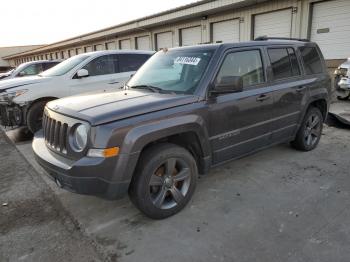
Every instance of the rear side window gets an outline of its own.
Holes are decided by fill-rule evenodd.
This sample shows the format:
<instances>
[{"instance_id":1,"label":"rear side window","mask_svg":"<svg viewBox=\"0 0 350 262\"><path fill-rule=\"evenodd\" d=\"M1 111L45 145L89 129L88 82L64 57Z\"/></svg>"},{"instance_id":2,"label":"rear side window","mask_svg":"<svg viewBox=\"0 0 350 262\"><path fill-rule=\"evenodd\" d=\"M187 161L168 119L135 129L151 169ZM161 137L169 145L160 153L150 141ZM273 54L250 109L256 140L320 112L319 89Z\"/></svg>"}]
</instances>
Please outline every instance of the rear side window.
<instances>
[{"instance_id":1,"label":"rear side window","mask_svg":"<svg viewBox=\"0 0 350 262\"><path fill-rule=\"evenodd\" d=\"M59 63L60 62L55 63L57 62L51 62L49 63L44 63L43 66L43 71L50 69L52 67L53 67Z\"/></svg>"},{"instance_id":2,"label":"rear side window","mask_svg":"<svg viewBox=\"0 0 350 262\"><path fill-rule=\"evenodd\" d=\"M268 53L270 60L275 80L282 79L295 76L300 75L300 70L296 56L294 50L291 48L276 48L272 49L268 49Z\"/></svg>"},{"instance_id":3,"label":"rear side window","mask_svg":"<svg viewBox=\"0 0 350 262\"><path fill-rule=\"evenodd\" d=\"M323 72L323 65L319 54L316 48L317 47L300 47L300 50L304 65L305 71L306 74L309 75L321 73Z\"/></svg>"},{"instance_id":4,"label":"rear side window","mask_svg":"<svg viewBox=\"0 0 350 262\"><path fill-rule=\"evenodd\" d=\"M90 76L95 76L102 75L113 74L118 72L117 67L117 63L118 59L116 55L104 55L97 58L96 58L90 62L85 66L84 65L84 69L88 70Z\"/></svg>"},{"instance_id":5,"label":"rear side window","mask_svg":"<svg viewBox=\"0 0 350 262\"><path fill-rule=\"evenodd\" d=\"M241 51L233 53L228 54L225 59L217 76L217 81L219 82L221 78L229 76L237 76L242 77L243 83L243 87L246 87L259 84L265 82L263 67L261 56L259 50L251 50L247 51Z\"/></svg>"},{"instance_id":6,"label":"rear side window","mask_svg":"<svg viewBox=\"0 0 350 262\"><path fill-rule=\"evenodd\" d=\"M119 66L120 72L124 72L137 71L150 57L150 55L138 54L120 54L119 57Z\"/></svg>"}]
</instances>

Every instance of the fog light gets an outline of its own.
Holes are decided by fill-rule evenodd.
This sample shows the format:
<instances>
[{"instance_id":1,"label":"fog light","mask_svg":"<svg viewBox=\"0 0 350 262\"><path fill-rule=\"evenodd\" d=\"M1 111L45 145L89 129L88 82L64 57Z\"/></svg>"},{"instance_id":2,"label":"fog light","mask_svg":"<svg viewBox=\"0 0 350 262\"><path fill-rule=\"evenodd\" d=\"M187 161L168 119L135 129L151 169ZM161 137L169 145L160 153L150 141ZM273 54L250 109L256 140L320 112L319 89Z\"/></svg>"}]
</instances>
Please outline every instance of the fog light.
<instances>
[{"instance_id":1,"label":"fog light","mask_svg":"<svg viewBox=\"0 0 350 262\"><path fill-rule=\"evenodd\" d=\"M88 153L87 154L88 157L98 157L107 158L117 156L119 153L119 147L111 147L113 148L101 149L89 149Z\"/></svg>"}]
</instances>

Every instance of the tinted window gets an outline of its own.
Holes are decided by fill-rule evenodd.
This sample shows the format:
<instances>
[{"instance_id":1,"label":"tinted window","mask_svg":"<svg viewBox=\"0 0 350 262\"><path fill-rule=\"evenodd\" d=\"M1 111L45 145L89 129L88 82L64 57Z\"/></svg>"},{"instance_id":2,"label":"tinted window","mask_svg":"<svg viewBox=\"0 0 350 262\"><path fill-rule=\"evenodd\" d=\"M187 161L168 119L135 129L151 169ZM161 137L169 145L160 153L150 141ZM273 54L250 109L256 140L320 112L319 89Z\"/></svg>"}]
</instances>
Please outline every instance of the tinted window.
<instances>
[{"instance_id":1,"label":"tinted window","mask_svg":"<svg viewBox=\"0 0 350 262\"><path fill-rule=\"evenodd\" d=\"M122 54L120 55L119 56L119 64L120 72L123 72L136 71L149 59L150 55L134 54Z\"/></svg>"},{"instance_id":2,"label":"tinted window","mask_svg":"<svg viewBox=\"0 0 350 262\"><path fill-rule=\"evenodd\" d=\"M246 51L231 53L227 55L217 76L217 81L221 81L219 80L223 77L232 76L238 76L242 77L244 87L261 83L265 81L264 77L262 61L260 51L256 50L249 50L251 51Z\"/></svg>"},{"instance_id":3,"label":"tinted window","mask_svg":"<svg viewBox=\"0 0 350 262\"><path fill-rule=\"evenodd\" d=\"M27 76L36 75L42 72L43 71L42 69L42 65L40 64L34 64L30 65L21 71L19 72L19 76Z\"/></svg>"},{"instance_id":4,"label":"tinted window","mask_svg":"<svg viewBox=\"0 0 350 262\"><path fill-rule=\"evenodd\" d=\"M58 62L52 62L48 63L44 63L43 66L43 71L47 70L56 65L60 63Z\"/></svg>"},{"instance_id":5,"label":"tinted window","mask_svg":"<svg viewBox=\"0 0 350 262\"><path fill-rule=\"evenodd\" d=\"M317 50L315 47L301 47L300 50L302 57L306 74L309 75L313 74L322 73L323 71L323 67L321 59Z\"/></svg>"},{"instance_id":6,"label":"tinted window","mask_svg":"<svg viewBox=\"0 0 350 262\"><path fill-rule=\"evenodd\" d=\"M274 76L274 79L281 79L290 77L298 75L300 75L300 71L295 53L293 49L291 48L277 48L275 49L268 49L268 52Z\"/></svg>"},{"instance_id":7,"label":"tinted window","mask_svg":"<svg viewBox=\"0 0 350 262\"><path fill-rule=\"evenodd\" d=\"M90 76L95 76L102 75L113 74L118 72L117 67L118 57L115 55L105 55L100 57L96 58L90 62L85 66L84 65L84 69L88 70Z\"/></svg>"}]
</instances>

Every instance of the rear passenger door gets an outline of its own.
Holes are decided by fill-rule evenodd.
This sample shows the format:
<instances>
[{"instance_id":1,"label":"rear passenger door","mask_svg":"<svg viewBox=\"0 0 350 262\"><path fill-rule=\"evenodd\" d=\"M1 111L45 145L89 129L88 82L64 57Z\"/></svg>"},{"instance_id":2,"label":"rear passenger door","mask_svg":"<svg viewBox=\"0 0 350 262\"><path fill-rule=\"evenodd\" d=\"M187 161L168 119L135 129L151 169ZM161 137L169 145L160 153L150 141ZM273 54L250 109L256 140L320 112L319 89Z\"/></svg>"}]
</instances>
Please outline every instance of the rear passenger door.
<instances>
[{"instance_id":1,"label":"rear passenger door","mask_svg":"<svg viewBox=\"0 0 350 262\"><path fill-rule=\"evenodd\" d=\"M297 50L292 47L283 46L279 47L272 47L266 49L270 64L270 85L273 90L274 103L273 118L273 128L272 139L274 143L285 141L293 137L298 127L298 122L305 104L307 101L309 95L306 82L302 75L300 63L297 54Z\"/></svg>"},{"instance_id":2,"label":"rear passenger door","mask_svg":"<svg viewBox=\"0 0 350 262\"><path fill-rule=\"evenodd\" d=\"M273 95L266 80L266 73L263 56L263 50L258 47L253 49L247 49L230 51L226 54L215 79L213 83L219 82L221 77L236 76L242 77L243 83L243 90L240 92L215 95L211 95L208 100L209 128L210 141L213 152L213 164L217 164L221 162L241 156L265 147L270 144L270 138L272 130L271 124L273 105Z\"/></svg>"}]
</instances>

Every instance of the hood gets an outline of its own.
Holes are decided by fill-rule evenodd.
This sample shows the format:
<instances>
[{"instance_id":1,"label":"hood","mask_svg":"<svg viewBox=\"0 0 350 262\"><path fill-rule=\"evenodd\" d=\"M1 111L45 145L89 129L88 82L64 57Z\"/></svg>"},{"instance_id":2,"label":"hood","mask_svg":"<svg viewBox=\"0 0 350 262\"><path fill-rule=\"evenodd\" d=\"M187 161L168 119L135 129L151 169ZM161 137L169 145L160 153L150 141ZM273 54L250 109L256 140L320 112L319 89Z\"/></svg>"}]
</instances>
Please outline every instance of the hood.
<instances>
[{"instance_id":1,"label":"hood","mask_svg":"<svg viewBox=\"0 0 350 262\"><path fill-rule=\"evenodd\" d=\"M86 94L84 95L70 97L52 101L47 105L50 110L72 117L87 121L93 126L102 124L144 114L179 106L192 103L198 101L198 97L191 95L162 94L158 93L153 93L145 91L128 90L126 91L121 91L105 93Z\"/></svg>"},{"instance_id":2,"label":"hood","mask_svg":"<svg viewBox=\"0 0 350 262\"><path fill-rule=\"evenodd\" d=\"M45 77L34 76L30 77L26 77L9 79L6 80L6 79L0 82L0 92L19 87L22 87L27 88L24 86L28 86L34 84L41 83L45 82L50 81L51 78Z\"/></svg>"}]
</instances>

